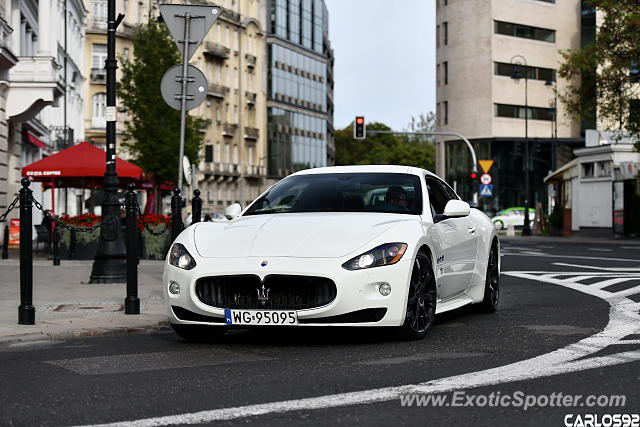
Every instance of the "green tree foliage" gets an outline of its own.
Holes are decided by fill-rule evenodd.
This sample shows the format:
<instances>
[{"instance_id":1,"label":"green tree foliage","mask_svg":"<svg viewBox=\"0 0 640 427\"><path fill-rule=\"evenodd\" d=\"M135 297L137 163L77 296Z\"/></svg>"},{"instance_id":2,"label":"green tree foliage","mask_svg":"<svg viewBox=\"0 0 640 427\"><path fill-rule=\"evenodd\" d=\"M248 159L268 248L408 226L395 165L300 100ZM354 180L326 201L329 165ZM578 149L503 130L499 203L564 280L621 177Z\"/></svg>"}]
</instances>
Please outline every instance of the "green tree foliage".
<instances>
[{"instance_id":1,"label":"green tree foliage","mask_svg":"<svg viewBox=\"0 0 640 427\"><path fill-rule=\"evenodd\" d=\"M177 48L164 24L149 21L147 25L140 26L133 39L134 57L131 61L121 58L123 76L119 83L117 92L121 102L121 110L129 115L124 136L125 144L133 157L135 163L144 169L145 173L152 175L157 184L163 181L177 182L178 168L180 124L180 111L173 109L166 104L161 95L160 84L164 71L181 62ZM206 126L206 120L187 115L184 152L192 163L197 163L199 150L202 143L203 135L199 130Z\"/></svg>"},{"instance_id":2,"label":"green tree foliage","mask_svg":"<svg viewBox=\"0 0 640 427\"><path fill-rule=\"evenodd\" d=\"M369 130L392 130L387 126L381 123L374 122L367 125L367 139L363 141L357 141L353 139L353 129L352 125L337 131L335 136L336 150L336 165L351 165L384 164L413 166L433 170L435 163L435 149L432 143L425 138L409 137L386 134L372 135ZM416 130L422 130L418 128L421 119L426 117L421 115L417 121L412 119ZM411 122L408 127L411 129Z\"/></svg>"},{"instance_id":3,"label":"green tree foliage","mask_svg":"<svg viewBox=\"0 0 640 427\"><path fill-rule=\"evenodd\" d=\"M569 114L579 119L590 119L597 115L598 119L610 124L615 129L628 131L638 142L640 134L640 111L629 108L640 97L637 90L637 80L630 71L640 62L640 10L637 0L589 0L590 4L602 13L603 21L598 27L595 42L581 49L562 51L563 62L558 72L559 76L571 82L565 91L559 93L559 98L566 107ZM640 148L637 141L636 148Z\"/></svg>"}]
</instances>

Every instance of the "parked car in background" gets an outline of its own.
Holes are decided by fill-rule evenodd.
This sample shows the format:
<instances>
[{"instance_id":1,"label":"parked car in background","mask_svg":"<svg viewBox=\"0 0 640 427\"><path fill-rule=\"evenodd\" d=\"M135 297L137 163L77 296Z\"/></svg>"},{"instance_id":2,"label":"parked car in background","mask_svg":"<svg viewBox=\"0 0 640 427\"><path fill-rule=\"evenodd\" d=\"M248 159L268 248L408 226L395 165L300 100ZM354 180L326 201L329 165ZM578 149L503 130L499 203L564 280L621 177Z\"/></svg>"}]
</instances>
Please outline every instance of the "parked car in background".
<instances>
[{"instance_id":1,"label":"parked car in background","mask_svg":"<svg viewBox=\"0 0 640 427\"><path fill-rule=\"evenodd\" d=\"M511 207L498 212L492 219L495 227L499 230L506 229L509 225L513 225L515 227L520 227L524 226L524 219L525 207ZM529 218L532 223L535 219L535 209L529 207Z\"/></svg>"}]
</instances>

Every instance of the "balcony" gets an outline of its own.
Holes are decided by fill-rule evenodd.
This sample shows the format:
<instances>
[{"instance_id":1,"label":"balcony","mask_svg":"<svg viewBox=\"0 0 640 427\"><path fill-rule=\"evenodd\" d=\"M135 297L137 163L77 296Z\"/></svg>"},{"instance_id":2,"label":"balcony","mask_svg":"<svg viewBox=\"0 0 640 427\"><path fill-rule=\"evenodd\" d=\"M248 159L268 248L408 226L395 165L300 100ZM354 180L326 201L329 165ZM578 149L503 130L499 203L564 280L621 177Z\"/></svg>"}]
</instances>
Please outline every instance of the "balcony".
<instances>
[{"instance_id":1,"label":"balcony","mask_svg":"<svg viewBox=\"0 0 640 427\"><path fill-rule=\"evenodd\" d=\"M8 47L10 34L14 31L5 20L0 15L0 69L8 69L12 67L17 63L18 59Z\"/></svg>"},{"instance_id":2,"label":"balcony","mask_svg":"<svg viewBox=\"0 0 640 427\"><path fill-rule=\"evenodd\" d=\"M251 165L246 165L245 168L244 173L244 177L247 178L261 178L265 176L265 167L263 166Z\"/></svg>"},{"instance_id":3,"label":"balcony","mask_svg":"<svg viewBox=\"0 0 640 427\"><path fill-rule=\"evenodd\" d=\"M241 18L240 14L231 10L224 8L222 10L221 16L235 22L236 23L240 23Z\"/></svg>"},{"instance_id":4,"label":"balcony","mask_svg":"<svg viewBox=\"0 0 640 427\"><path fill-rule=\"evenodd\" d=\"M236 178L240 176L239 169L238 165L229 163L217 162L210 162L204 172L207 173L224 178Z\"/></svg>"},{"instance_id":5,"label":"balcony","mask_svg":"<svg viewBox=\"0 0 640 427\"><path fill-rule=\"evenodd\" d=\"M235 124L225 123L223 125L223 133L222 131L223 136L228 136L232 137L235 133L239 125Z\"/></svg>"},{"instance_id":6,"label":"balcony","mask_svg":"<svg viewBox=\"0 0 640 427\"><path fill-rule=\"evenodd\" d=\"M26 121L36 116L45 106L57 104L57 100L63 95L63 82L59 77L59 66L53 57L47 56L27 56L18 58L17 64L9 70L9 90L6 105L6 115L16 121Z\"/></svg>"},{"instance_id":7,"label":"balcony","mask_svg":"<svg viewBox=\"0 0 640 427\"><path fill-rule=\"evenodd\" d=\"M246 91L245 93L246 99L247 105L248 103L251 107L252 106L256 104L257 94L253 92Z\"/></svg>"},{"instance_id":8,"label":"balcony","mask_svg":"<svg viewBox=\"0 0 640 427\"><path fill-rule=\"evenodd\" d=\"M91 68L90 78L90 82L93 84L106 84L106 69L102 68Z\"/></svg>"},{"instance_id":9,"label":"balcony","mask_svg":"<svg viewBox=\"0 0 640 427\"><path fill-rule=\"evenodd\" d=\"M245 58L247 63L247 65L249 68L253 68L256 66L257 58L256 56L249 54L245 54Z\"/></svg>"},{"instance_id":10,"label":"balcony","mask_svg":"<svg viewBox=\"0 0 640 427\"><path fill-rule=\"evenodd\" d=\"M207 95L212 97L219 98L224 98L224 97L230 90L229 88L224 86L212 83L208 83L208 88Z\"/></svg>"},{"instance_id":11,"label":"balcony","mask_svg":"<svg viewBox=\"0 0 640 427\"><path fill-rule=\"evenodd\" d=\"M259 129L251 127L245 127L244 130L244 138L248 140L258 140L259 136Z\"/></svg>"},{"instance_id":12,"label":"balcony","mask_svg":"<svg viewBox=\"0 0 640 427\"><path fill-rule=\"evenodd\" d=\"M197 130L201 133L206 133L212 123L212 120L210 119L205 119L203 125L203 127Z\"/></svg>"},{"instance_id":13,"label":"balcony","mask_svg":"<svg viewBox=\"0 0 640 427\"><path fill-rule=\"evenodd\" d=\"M204 54L212 58L216 58L221 60L225 60L229 58L230 49L219 44L213 42L207 41L204 45Z\"/></svg>"}]
</instances>

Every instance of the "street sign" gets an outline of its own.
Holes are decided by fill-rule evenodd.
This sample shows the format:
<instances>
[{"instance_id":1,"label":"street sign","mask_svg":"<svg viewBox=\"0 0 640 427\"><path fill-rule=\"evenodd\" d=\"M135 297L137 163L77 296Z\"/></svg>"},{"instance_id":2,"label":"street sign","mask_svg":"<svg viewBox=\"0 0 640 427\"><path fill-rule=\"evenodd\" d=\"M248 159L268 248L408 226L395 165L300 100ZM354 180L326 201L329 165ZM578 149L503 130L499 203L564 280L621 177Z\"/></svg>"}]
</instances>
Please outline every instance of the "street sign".
<instances>
[{"instance_id":1,"label":"street sign","mask_svg":"<svg viewBox=\"0 0 640 427\"><path fill-rule=\"evenodd\" d=\"M191 182L191 166L189 160L187 156L183 156L182 160L183 164L183 169L184 177L186 182L189 183Z\"/></svg>"},{"instance_id":2,"label":"street sign","mask_svg":"<svg viewBox=\"0 0 640 427\"><path fill-rule=\"evenodd\" d=\"M484 173L488 173L494 163L494 160L480 160L478 161Z\"/></svg>"},{"instance_id":3,"label":"street sign","mask_svg":"<svg viewBox=\"0 0 640 427\"><path fill-rule=\"evenodd\" d=\"M172 108L177 110L181 110L182 74L182 64L178 64L165 72L161 82L161 93L166 103ZM196 67L188 65L187 72L186 110L190 110L196 108L206 99L207 93L207 80L203 73Z\"/></svg>"},{"instance_id":4,"label":"street sign","mask_svg":"<svg viewBox=\"0 0 640 427\"><path fill-rule=\"evenodd\" d=\"M491 197L493 194L493 185L487 184L481 184L480 187L480 196L483 197Z\"/></svg>"},{"instance_id":5,"label":"street sign","mask_svg":"<svg viewBox=\"0 0 640 427\"><path fill-rule=\"evenodd\" d=\"M160 4L160 12L162 17L175 41L180 52L183 53L183 45L188 39L188 48L185 61L189 61L204 38L210 29L221 14L222 8L217 6L195 5L165 4ZM186 21L187 13L190 19Z\"/></svg>"},{"instance_id":6,"label":"street sign","mask_svg":"<svg viewBox=\"0 0 640 427\"><path fill-rule=\"evenodd\" d=\"M485 173L480 176L480 182L485 185L487 185L491 184L492 180L492 176L487 173Z\"/></svg>"}]
</instances>

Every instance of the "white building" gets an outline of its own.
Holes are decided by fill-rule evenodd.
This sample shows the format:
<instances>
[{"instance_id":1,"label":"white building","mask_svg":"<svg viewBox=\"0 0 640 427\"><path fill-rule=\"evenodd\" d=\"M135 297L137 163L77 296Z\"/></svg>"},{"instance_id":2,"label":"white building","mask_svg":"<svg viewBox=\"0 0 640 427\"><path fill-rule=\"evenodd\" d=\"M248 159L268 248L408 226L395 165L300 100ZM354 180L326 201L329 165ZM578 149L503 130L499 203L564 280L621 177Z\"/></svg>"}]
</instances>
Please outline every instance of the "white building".
<instances>
[{"instance_id":1,"label":"white building","mask_svg":"<svg viewBox=\"0 0 640 427\"><path fill-rule=\"evenodd\" d=\"M574 150L576 158L557 170L552 172L545 178L545 182L551 187L549 193L562 209L563 221L563 235L568 236L573 234L604 237L618 237L627 236L640 231L640 224L634 223L634 214L636 219L640 212L634 212L633 198L637 196L638 184L637 180L640 163L640 153L634 150L633 141L622 138L617 138L615 133L587 130L586 147Z\"/></svg>"},{"instance_id":2,"label":"white building","mask_svg":"<svg viewBox=\"0 0 640 427\"><path fill-rule=\"evenodd\" d=\"M41 158L44 153L56 150L56 142L64 142L59 137L64 134L64 106L66 97L67 127L73 129L74 141L83 137L82 116L83 104L81 86L83 79L80 67L83 53L85 8L80 0L0 0L0 97L0 212L4 212L19 188L22 167ZM42 200L42 195L34 185L34 196ZM40 217L34 215L34 223L38 223ZM17 217L16 211L10 217Z\"/></svg>"}]
</instances>

